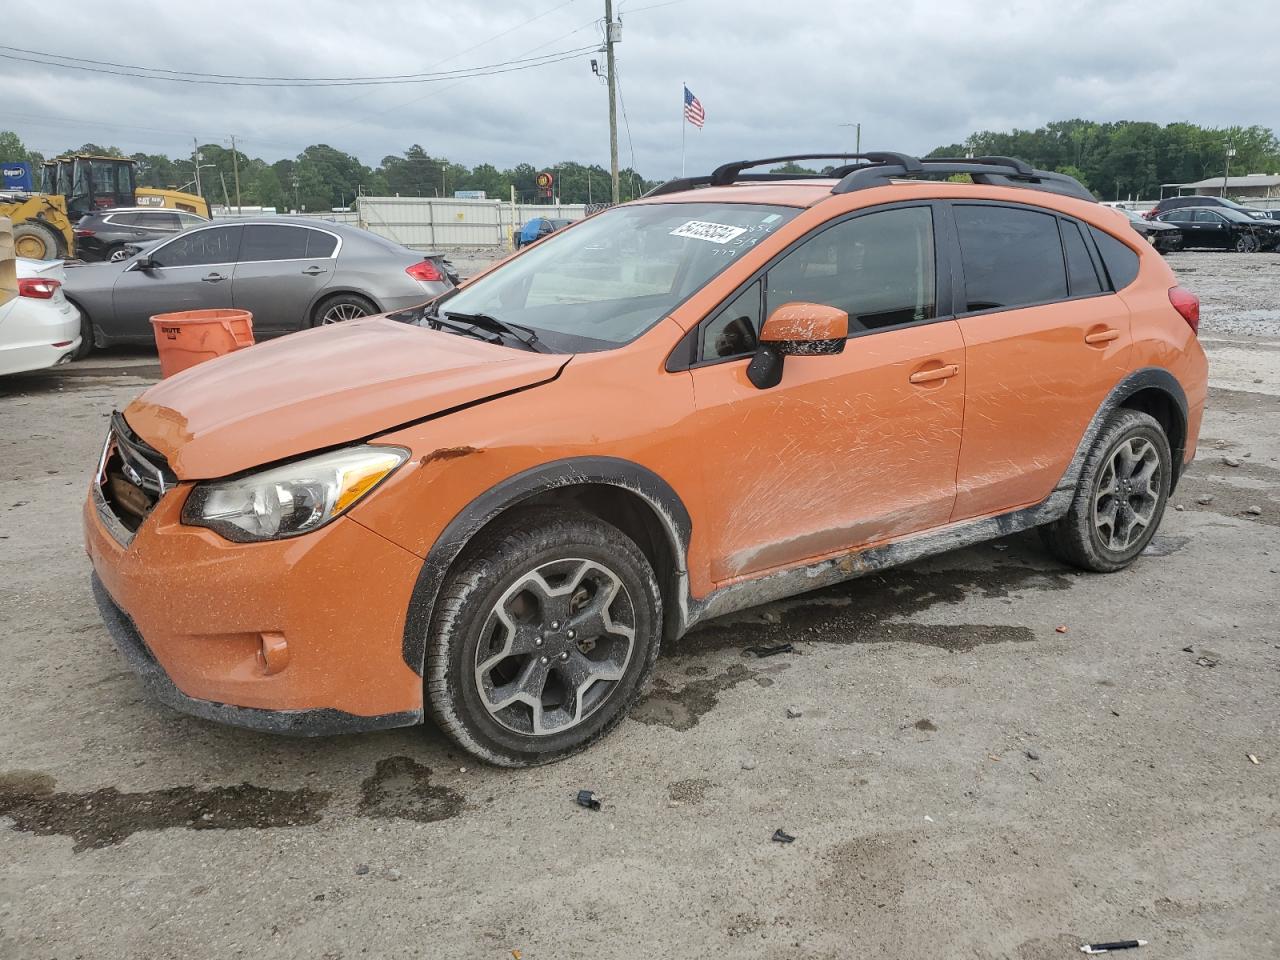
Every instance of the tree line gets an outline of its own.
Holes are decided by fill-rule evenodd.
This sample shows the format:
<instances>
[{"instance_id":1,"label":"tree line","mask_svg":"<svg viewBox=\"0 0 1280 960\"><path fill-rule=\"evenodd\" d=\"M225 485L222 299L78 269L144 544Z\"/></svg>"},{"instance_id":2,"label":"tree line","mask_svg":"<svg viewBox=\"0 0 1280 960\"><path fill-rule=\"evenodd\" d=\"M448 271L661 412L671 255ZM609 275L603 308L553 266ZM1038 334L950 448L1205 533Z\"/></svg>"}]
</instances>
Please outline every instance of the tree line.
<instances>
[{"instance_id":1,"label":"tree line","mask_svg":"<svg viewBox=\"0 0 1280 960\"><path fill-rule=\"evenodd\" d=\"M1135 199L1159 199L1165 193L1176 194L1169 185L1195 182L1225 175L1228 149L1235 149L1229 165L1232 177L1252 173L1280 173L1280 143L1274 131L1261 126L1203 127L1187 123L1161 124L1129 121L1102 123L1077 119L1050 123L1034 130L982 131L968 136L964 142L940 146L929 152L926 157L1006 156L1023 159L1035 167L1072 175L1102 200ZM814 173L819 171L791 163L773 169L776 173Z\"/></svg>"},{"instance_id":2,"label":"tree line","mask_svg":"<svg viewBox=\"0 0 1280 960\"><path fill-rule=\"evenodd\" d=\"M310 145L294 158L270 162L212 143L199 146L201 193L214 204L236 203L236 170L238 166L240 204L247 206L267 206L282 211L320 212L351 205L356 196L452 197L456 190L483 190L490 199L509 199L513 188L519 202L539 202L542 197L535 180L540 172L550 172L554 178L553 194L563 203L601 202L611 199L610 172L601 166L568 161L545 167L522 163L506 170L484 163L471 168L430 154L416 143L402 154L385 156L377 167L368 167L356 157L325 144ZM137 186L168 188L196 192L194 158L142 153L127 155L136 162ZM44 157L26 148L15 133L0 130L0 161L31 161L36 168ZM623 200L634 199L656 184L629 168L620 171L620 195ZM54 155L87 154L125 157L125 153L115 146L86 143Z\"/></svg>"},{"instance_id":3,"label":"tree line","mask_svg":"<svg viewBox=\"0 0 1280 960\"><path fill-rule=\"evenodd\" d=\"M545 170L555 176L555 194L564 203L584 203L610 199L610 175L603 166L565 162L542 168L524 162L506 170L484 163L472 168L432 155L416 143L401 154L385 156L376 167L366 166L357 157L325 144L310 145L294 158L269 162L213 143L200 146L202 193L214 202L235 202L235 167L239 168L241 203L315 212L349 206L356 195L451 197L456 190L483 190L490 198L509 199L513 187L520 202L535 202L540 196L535 177ZM1234 150L1230 165L1233 174L1280 172L1280 141L1273 130L1260 126L1204 127L1188 123L1159 124L1139 121L1098 122L1075 119L1052 122L1034 130L976 131L962 142L939 146L926 156L964 157L967 153L1019 157L1035 166L1074 175L1100 199L1158 199L1168 184L1193 182L1224 174L1228 150ZM135 152L139 185L195 190L195 166L192 158ZM41 160L40 155L26 149L15 133L0 130L0 161ZM628 167L620 173L622 200L633 199L656 184ZM117 147L87 143L65 152L125 156ZM777 169L784 172L817 172L790 163Z\"/></svg>"}]
</instances>

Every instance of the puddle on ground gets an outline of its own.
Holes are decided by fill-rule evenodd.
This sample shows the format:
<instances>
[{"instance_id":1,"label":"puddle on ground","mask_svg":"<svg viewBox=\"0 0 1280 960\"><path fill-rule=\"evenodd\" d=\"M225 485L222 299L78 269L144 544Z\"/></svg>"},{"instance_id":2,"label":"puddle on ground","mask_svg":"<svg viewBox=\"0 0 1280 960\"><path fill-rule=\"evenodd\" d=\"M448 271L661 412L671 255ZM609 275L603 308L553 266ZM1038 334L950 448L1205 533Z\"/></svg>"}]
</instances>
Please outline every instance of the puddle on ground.
<instances>
[{"instance_id":1,"label":"puddle on ground","mask_svg":"<svg viewBox=\"0 0 1280 960\"><path fill-rule=\"evenodd\" d=\"M181 827L196 830L232 830L299 826L317 824L332 795L326 792L308 789L277 790L246 784L206 788L183 786L143 792L123 792L111 787L83 793L57 792L55 780L46 774L18 771L0 775L0 816L12 817L15 830L46 836L60 835L73 838L75 852L118 844L136 832Z\"/></svg>"},{"instance_id":2,"label":"puddle on ground","mask_svg":"<svg viewBox=\"0 0 1280 960\"><path fill-rule=\"evenodd\" d=\"M717 705L720 694L750 679L767 686L762 682L772 680L740 664L734 664L717 676L691 680L677 690L665 679L655 676L648 690L637 702L630 712L630 718L649 725L665 726L678 731L690 730L707 713Z\"/></svg>"},{"instance_id":3,"label":"puddle on ground","mask_svg":"<svg viewBox=\"0 0 1280 960\"><path fill-rule=\"evenodd\" d=\"M378 761L374 774L363 781L361 786L362 796L358 809L359 814L366 817L404 819L420 822L436 822L454 817L463 809L464 797L449 787L430 784L432 769L406 756L395 756Z\"/></svg>"}]
</instances>

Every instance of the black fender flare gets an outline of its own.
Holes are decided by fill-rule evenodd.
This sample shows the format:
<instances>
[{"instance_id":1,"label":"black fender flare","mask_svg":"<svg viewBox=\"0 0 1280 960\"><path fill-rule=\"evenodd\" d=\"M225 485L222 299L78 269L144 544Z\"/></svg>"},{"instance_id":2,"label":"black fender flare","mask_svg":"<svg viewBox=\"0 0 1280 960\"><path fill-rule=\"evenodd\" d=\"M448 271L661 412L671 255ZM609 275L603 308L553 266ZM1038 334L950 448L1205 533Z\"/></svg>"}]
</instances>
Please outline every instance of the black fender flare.
<instances>
[{"instance_id":1,"label":"black fender flare","mask_svg":"<svg viewBox=\"0 0 1280 960\"><path fill-rule=\"evenodd\" d=\"M412 593L402 641L402 655L408 666L421 676L424 668L426 640L437 597L449 569L478 531L501 514L536 495L551 490L587 484L615 486L636 495L648 504L661 524L676 567L680 624L687 622L687 583L686 558L693 524L682 499L665 479L646 467L621 458L588 456L565 459L533 467L505 480L478 496L450 521L427 553Z\"/></svg>"},{"instance_id":2,"label":"black fender flare","mask_svg":"<svg viewBox=\"0 0 1280 960\"><path fill-rule=\"evenodd\" d=\"M1128 374L1112 389L1097 410L1085 431L1067 468L1055 490L1073 489L1078 481L1085 460L1110 415L1132 397L1144 390L1155 389L1172 399L1180 419L1182 441L1170 438L1173 455L1173 486L1175 486L1182 470L1188 420L1188 404L1185 391L1175 376L1164 368L1146 367Z\"/></svg>"}]
</instances>

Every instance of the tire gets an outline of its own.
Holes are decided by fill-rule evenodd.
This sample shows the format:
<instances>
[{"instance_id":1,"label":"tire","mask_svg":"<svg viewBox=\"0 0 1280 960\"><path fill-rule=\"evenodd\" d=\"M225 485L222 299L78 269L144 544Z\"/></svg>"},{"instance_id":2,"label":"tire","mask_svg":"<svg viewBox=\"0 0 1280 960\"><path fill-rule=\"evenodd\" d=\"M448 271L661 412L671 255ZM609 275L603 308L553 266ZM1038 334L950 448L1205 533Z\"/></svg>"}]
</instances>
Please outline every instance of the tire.
<instances>
[{"instance_id":1,"label":"tire","mask_svg":"<svg viewBox=\"0 0 1280 960\"><path fill-rule=\"evenodd\" d=\"M76 306L80 313L81 319L81 328L80 332L81 340L80 344L72 355L71 360L82 360L89 356L95 347L94 336L94 328L91 320L87 312L77 304Z\"/></svg>"},{"instance_id":2,"label":"tire","mask_svg":"<svg viewBox=\"0 0 1280 960\"><path fill-rule=\"evenodd\" d=\"M13 225L12 229L16 256L39 260L51 260L59 258L61 245L58 233L50 227L37 221L28 220Z\"/></svg>"},{"instance_id":3,"label":"tire","mask_svg":"<svg viewBox=\"0 0 1280 960\"><path fill-rule=\"evenodd\" d=\"M1234 246L1234 250L1239 253L1256 253L1260 248L1260 244L1258 238L1252 234L1243 234L1236 238Z\"/></svg>"},{"instance_id":4,"label":"tire","mask_svg":"<svg viewBox=\"0 0 1280 960\"><path fill-rule=\"evenodd\" d=\"M107 262L119 262L128 258L128 254L123 244L117 244L105 249L102 259Z\"/></svg>"},{"instance_id":5,"label":"tire","mask_svg":"<svg viewBox=\"0 0 1280 960\"><path fill-rule=\"evenodd\" d=\"M379 313L379 309L372 301L356 294L342 293L325 298L316 306L311 319L311 326L316 327Z\"/></svg>"},{"instance_id":6,"label":"tire","mask_svg":"<svg viewBox=\"0 0 1280 960\"><path fill-rule=\"evenodd\" d=\"M621 722L652 674L660 643L663 604L653 571L642 551L616 527L573 509L539 507L517 510L467 548L443 586L428 632L423 689L427 710L437 726L462 749L491 764L514 767L532 766L566 758L602 738ZM596 631L588 625L576 639L573 630L596 620ZM516 698L527 696L541 706Z\"/></svg>"},{"instance_id":7,"label":"tire","mask_svg":"<svg viewBox=\"0 0 1280 960\"><path fill-rule=\"evenodd\" d=\"M1135 410L1121 409L1111 415L1084 462L1070 509L1062 518L1039 528L1042 540L1051 553L1068 564L1093 572L1115 572L1128 566L1144 550L1160 524L1169 497L1173 465L1169 442L1160 424L1152 416ZM1154 465L1143 490L1143 473ZM1123 488L1128 492L1122 498L1113 491ZM1118 505L1114 513L1109 509L1112 503ZM1095 516L1095 505L1103 505ZM1104 486L1113 487L1109 495Z\"/></svg>"}]
</instances>

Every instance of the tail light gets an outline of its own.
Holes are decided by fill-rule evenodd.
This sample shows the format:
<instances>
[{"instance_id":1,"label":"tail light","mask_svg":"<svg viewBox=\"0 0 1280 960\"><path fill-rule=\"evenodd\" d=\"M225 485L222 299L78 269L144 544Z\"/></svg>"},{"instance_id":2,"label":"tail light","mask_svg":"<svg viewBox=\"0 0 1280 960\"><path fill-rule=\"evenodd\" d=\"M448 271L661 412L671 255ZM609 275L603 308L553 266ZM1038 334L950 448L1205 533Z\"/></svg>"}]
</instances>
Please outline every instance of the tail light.
<instances>
[{"instance_id":1,"label":"tail light","mask_svg":"<svg viewBox=\"0 0 1280 960\"><path fill-rule=\"evenodd\" d=\"M1184 319L1197 335L1200 321L1200 302L1197 296L1188 290L1180 286L1171 287L1168 294L1171 305Z\"/></svg>"},{"instance_id":2,"label":"tail light","mask_svg":"<svg viewBox=\"0 0 1280 960\"><path fill-rule=\"evenodd\" d=\"M437 282L443 279L442 274L433 262L429 260L424 260L407 267L405 271L408 275L416 280L426 282Z\"/></svg>"},{"instance_id":3,"label":"tail light","mask_svg":"<svg viewBox=\"0 0 1280 960\"><path fill-rule=\"evenodd\" d=\"M91 229L78 227L73 230L74 235L78 238L90 237L95 235L95 231Z\"/></svg>"},{"instance_id":4,"label":"tail light","mask_svg":"<svg viewBox=\"0 0 1280 960\"><path fill-rule=\"evenodd\" d=\"M20 296L36 299L51 299L61 285L60 281L42 278L18 278L18 290Z\"/></svg>"}]
</instances>

